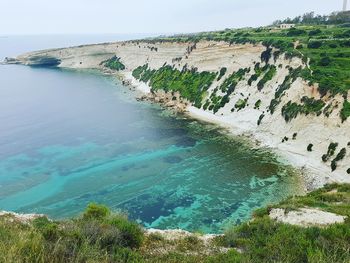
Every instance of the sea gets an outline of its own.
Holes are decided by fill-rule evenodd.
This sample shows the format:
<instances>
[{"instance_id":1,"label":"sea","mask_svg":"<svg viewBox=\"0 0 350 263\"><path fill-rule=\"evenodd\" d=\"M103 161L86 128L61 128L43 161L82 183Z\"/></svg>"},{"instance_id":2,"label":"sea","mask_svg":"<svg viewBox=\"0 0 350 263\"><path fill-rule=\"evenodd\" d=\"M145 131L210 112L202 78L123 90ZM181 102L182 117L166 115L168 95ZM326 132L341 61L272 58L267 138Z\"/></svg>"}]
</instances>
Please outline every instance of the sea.
<instances>
[{"instance_id":1,"label":"sea","mask_svg":"<svg viewBox=\"0 0 350 263\"><path fill-rule=\"evenodd\" d=\"M126 87L116 78L108 77L91 70L82 71L63 69L30 67L18 65L0 65L0 210L45 214L54 219L70 218L81 215L88 204L93 202L108 205L114 212L123 213L147 228L170 229L182 229L207 233L221 233L232 226L249 220L254 210L279 201L300 191L299 174L288 163L268 149L257 147L246 139L233 136L218 126L206 123L169 111L159 105L136 101L137 94ZM150 35L46 35L42 36L0 36L0 60L34 50L142 38Z\"/></svg>"}]
</instances>

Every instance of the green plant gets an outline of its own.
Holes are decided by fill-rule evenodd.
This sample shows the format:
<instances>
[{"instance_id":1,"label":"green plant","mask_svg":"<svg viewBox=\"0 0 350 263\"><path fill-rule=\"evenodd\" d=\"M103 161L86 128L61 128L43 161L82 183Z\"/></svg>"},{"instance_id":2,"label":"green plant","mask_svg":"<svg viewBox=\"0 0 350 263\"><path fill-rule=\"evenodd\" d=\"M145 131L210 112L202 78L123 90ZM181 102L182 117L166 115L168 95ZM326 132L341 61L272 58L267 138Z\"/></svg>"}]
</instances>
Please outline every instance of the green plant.
<instances>
[{"instance_id":1,"label":"green plant","mask_svg":"<svg viewBox=\"0 0 350 263\"><path fill-rule=\"evenodd\" d=\"M313 144L309 144L307 147L307 151L310 152L314 151L313 150L313 146L315 146Z\"/></svg>"},{"instance_id":2,"label":"green plant","mask_svg":"<svg viewBox=\"0 0 350 263\"><path fill-rule=\"evenodd\" d=\"M304 96L301 100L302 104L298 104L294 102L289 101L286 105L283 106L282 111L282 115L285 119L286 122L288 122L294 118L295 118L300 114L304 114L306 115L311 114L315 114L319 115L322 113L322 109L325 105L325 103L321 100L315 100L315 99Z\"/></svg>"},{"instance_id":3,"label":"green plant","mask_svg":"<svg viewBox=\"0 0 350 263\"><path fill-rule=\"evenodd\" d=\"M98 204L94 203L90 203L87 207L83 215L84 218L87 219L102 219L110 215L111 212L110 212L109 208L103 205Z\"/></svg>"},{"instance_id":4,"label":"green plant","mask_svg":"<svg viewBox=\"0 0 350 263\"><path fill-rule=\"evenodd\" d=\"M268 70L264 75L262 79L258 82L257 86L259 91L261 91L266 83L272 79L275 75L277 71L276 67L273 65L271 66L270 66Z\"/></svg>"},{"instance_id":5,"label":"green plant","mask_svg":"<svg viewBox=\"0 0 350 263\"><path fill-rule=\"evenodd\" d=\"M119 57L114 56L114 57L111 58L101 63L105 64L104 65L104 66L114 70L121 71L119 70L123 70L125 69L125 65L121 62Z\"/></svg>"},{"instance_id":6,"label":"green plant","mask_svg":"<svg viewBox=\"0 0 350 263\"><path fill-rule=\"evenodd\" d=\"M343 122L350 116L350 102L349 102L346 100L344 100L343 107L341 110L340 115Z\"/></svg>"},{"instance_id":7,"label":"green plant","mask_svg":"<svg viewBox=\"0 0 350 263\"><path fill-rule=\"evenodd\" d=\"M227 69L228 68L224 67L220 69L219 75L217 79L218 82L226 73L227 71Z\"/></svg>"},{"instance_id":8,"label":"green plant","mask_svg":"<svg viewBox=\"0 0 350 263\"><path fill-rule=\"evenodd\" d=\"M262 122L262 121L265 116L266 115L262 114L259 116L259 118L257 122L258 127Z\"/></svg>"},{"instance_id":9,"label":"green plant","mask_svg":"<svg viewBox=\"0 0 350 263\"><path fill-rule=\"evenodd\" d=\"M294 133L292 139L295 140L296 140L297 137L297 133Z\"/></svg>"},{"instance_id":10,"label":"green plant","mask_svg":"<svg viewBox=\"0 0 350 263\"><path fill-rule=\"evenodd\" d=\"M247 103L247 99L240 99L236 102L235 107L238 111L245 108Z\"/></svg>"},{"instance_id":11,"label":"green plant","mask_svg":"<svg viewBox=\"0 0 350 263\"><path fill-rule=\"evenodd\" d=\"M321 47L323 43L320 41L312 41L311 43L310 41L307 47L310 49L317 49Z\"/></svg>"},{"instance_id":12,"label":"green plant","mask_svg":"<svg viewBox=\"0 0 350 263\"><path fill-rule=\"evenodd\" d=\"M337 162L341 160L345 157L346 153L346 149L344 148L342 148L335 158L332 160L331 165L332 172L336 170L337 166Z\"/></svg>"},{"instance_id":13,"label":"green plant","mask_svg":"<svg viewBox=\"0 0 350 263\"><path fill-rule=\"evenodd\" d=\"M257 100L254 106L254 109L259 109L261 105L261 101L262 102L259 98L258 102Z\"/></svg>"},{"instance_id":14,"label":"green plant","mask_svg":"<svg viewBox=\"0 0 350 263\"><path fill-rule=\"evenodd\" d=\"M120 215L115 215L107 219L108 224L115 227L119 230L123 240L123 246L129 247L132 248L136 248L140 247L144 239L143 231L137 223L131 222L127 219L127 217Z\"/></svg>"},{"instance_id":15,"label":"green plant","mask_svg":"<svg viewBox=\"0 0 350 263\"><path fill-rule=\"evenodd\" d=\"M168 65L165 65L157 70L153 70L149 69L147 64L135 69L132 74L135 78L147 83L152 87L152 91L161 90L168 92L178 91L184 99L185 98L194 103L194 106L200 108L202 104L202 101L205 95L205 93L211 85L215 79L217 73L202 71L204 72L198 72L197 69L187 69L185 66L181 71Z\"/></svg>"},{"instance_id":16,"label":"green plant","mask_svg":"<svg viewBox=\"0 0 350 263\"><path fill-rule=\"evenodd\" d=\"M331 142L328 147L327 153L322 156L322 158L323 162L327 162L331 156L333 156L335 152L337 147L338 147L338 143L335 143Z\"/></svg>"}]
</instances>

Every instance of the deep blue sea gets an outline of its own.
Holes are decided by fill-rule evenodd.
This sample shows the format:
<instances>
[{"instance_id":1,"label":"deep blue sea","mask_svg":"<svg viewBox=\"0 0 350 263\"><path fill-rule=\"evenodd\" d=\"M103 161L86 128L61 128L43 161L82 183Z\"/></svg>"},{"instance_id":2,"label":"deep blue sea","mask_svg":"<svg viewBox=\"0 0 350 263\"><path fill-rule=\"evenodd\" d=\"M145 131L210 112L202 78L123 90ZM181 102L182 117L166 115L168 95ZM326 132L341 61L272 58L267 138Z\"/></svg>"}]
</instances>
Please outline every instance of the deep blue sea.
<instances>
[{"instance_id":1,"label":"deep blue sea","mask_svg":"<svg viewBox=\"0 0 350 263\"><path fill-rule=\"evenodd\" d=\"M298 180L293 169L267 150L253 148L242 139L228 136L218 127L173 114L156 105L135 101L135 94L121 84L118 80L100 75L96 72L38 68L12 65L0 65L0 210L10 210L20 212L43 213L55 218L65 218L80 214L89 202L105 203L114 210L128 213L129 217L150 228L178 228L209 233L220 232L231 224L237 224L248 219L253 210L272 202L276 202L291 194L298 192ZM131 36L26 36L0 37L0 59L33 50L131 38Z\"/></svg>"}]
</instances>

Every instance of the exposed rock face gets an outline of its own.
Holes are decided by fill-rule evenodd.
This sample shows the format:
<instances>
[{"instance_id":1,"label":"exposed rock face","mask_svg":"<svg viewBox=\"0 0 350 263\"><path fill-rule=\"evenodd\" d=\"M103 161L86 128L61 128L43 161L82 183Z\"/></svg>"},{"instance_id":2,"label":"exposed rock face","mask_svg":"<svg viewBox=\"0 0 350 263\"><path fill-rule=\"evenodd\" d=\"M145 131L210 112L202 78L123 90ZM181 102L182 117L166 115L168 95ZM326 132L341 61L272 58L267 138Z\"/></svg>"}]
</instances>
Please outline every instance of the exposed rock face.
<instances>
[{"instance_id":1,"label":"exposed rock face","mask_svg":"<svg viewBox=\"0 0 350 263\"><path fill-rule=\"evenodd\" d=\"M126 69L115 73L127 83L150 95L144 98L164 103L166 105L188 111L193 116L226 126L236 134L252 135L264 145L276 149L284 157L303 169L305 173L309 190L333 182L350 182L350 175L346 174L350 166L350 148L348 144L349 140L350 118L343 123L339 117L340 109L344 99L340 96L330 97L325 96L321 98L316 85L310 86L299 77L295 78L286 89L281 91L281 87L290 72L308 66L299 58L286 58L283 54L272 56L268 63L269 67L275 67L276 71L272 78L260 85L264 73L255 78L257 63L261 68L267 64L262 59L262 53L267 50L265 46L258 44L229 44L225 42L203 41L196 43L178 43L174 42L154 43L148 43L144 41L134 41L74 47L70 48L39 51L21 55L12 62L28 65L55 65L59 67L102 70L107 73L114 74L111 70L104 68L102 62L114 56L120 58ZM150 88L147 83L141 82L132 77L132 71L136 68L146 64L151 69L159 69L165 64L170 65L175 69L182 70L185 66L190 69L195 68L199 71L220 72L221 68L226 68L225 74L213 82L205 95L201 109L193 107L189 102L182 99L172 100L173 94L150 94ZM218 88L233 74L241 69L248 69L243 78L239 80L227 103L215 113L209 109L203 109L203 105L213 95L222 97L225 93ZM301 104L304 97L321 101L325 105L319 114L313 113L307 115L300 114L287 121L282 114L283 107L289 103ZM331 159L325 162L321 158L328 150L329 144L335 141L339 145ZM331 162L343 147L347 150L345 156L337 162L336 170L332 172ZM309 144L313 144L312 151L308 151ZM270 109L276 97L278 102Z\"/></svg>"},{"instance_id":2,"label":"exposed rock face","mask_svg":"<svg viewBox=\"0 0 350 263\"><path fill-rule=\"evenodd\" d=\"M339 223L343 223L346 218L345 216L341 216L333 213L323 211L318 209L310 208L302 208L295 211L286 212L285 209L277 208L271 210L269 216L273 219L279 222L306 227L315 226L326 226L332 224Z\"/></svg>"},{"instance_id":3,"label":"exposed rock face","mask_svg":"<svg viewBox=\"0 0 350 263\"><path fill-rule=\"evenodd\" d=\"M5 217L5 215L8 219L9 220L14 220L18 221L22 223L29 223L35 219L37 218L44 217L44 215L40 214L20 214L12 212L2 211L0 211L0 217Z\"/></svg>"}]
</instances>

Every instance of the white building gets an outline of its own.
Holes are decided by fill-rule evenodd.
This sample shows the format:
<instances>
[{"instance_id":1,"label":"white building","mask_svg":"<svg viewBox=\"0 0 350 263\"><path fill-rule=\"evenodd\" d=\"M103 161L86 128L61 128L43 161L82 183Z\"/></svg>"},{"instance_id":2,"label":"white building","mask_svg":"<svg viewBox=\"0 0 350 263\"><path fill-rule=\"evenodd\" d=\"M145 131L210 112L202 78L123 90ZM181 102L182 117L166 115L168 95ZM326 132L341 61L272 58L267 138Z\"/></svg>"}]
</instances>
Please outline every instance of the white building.
<instances>
[{"instance_id":1,"label":"white building","mask_svg":"<svg viewBox=\"0 0 350 263\"><path fill-rule=\"evenodd\" d=\"M288 29L296 27L295 26L295 24L280 24L280 28L283 29Z\"/></svg>"}]
</instances>

